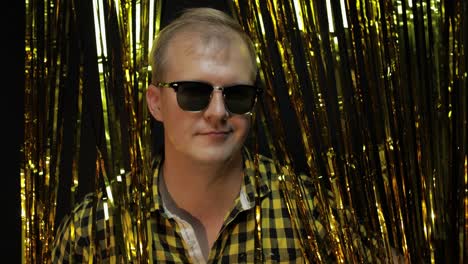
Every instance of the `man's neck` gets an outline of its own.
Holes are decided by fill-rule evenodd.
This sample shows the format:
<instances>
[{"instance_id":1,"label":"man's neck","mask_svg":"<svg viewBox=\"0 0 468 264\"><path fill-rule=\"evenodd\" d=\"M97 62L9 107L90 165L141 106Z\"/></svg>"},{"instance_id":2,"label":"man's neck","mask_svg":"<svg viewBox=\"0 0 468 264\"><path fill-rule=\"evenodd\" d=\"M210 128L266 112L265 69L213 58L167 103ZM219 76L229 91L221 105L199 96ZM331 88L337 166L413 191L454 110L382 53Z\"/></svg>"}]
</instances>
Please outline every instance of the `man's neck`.
<instances>
[{"instance_id":1,"label":"man's neck","mask_svg":"<svg viewBox=\"0 0 468 264\"><path fill-rule=\"evenodd\" d=\"M214 164L205 164L195 161L187 159L174 158L171 154L166 152L163 168L163 179L167 190L178 207L185 210L202 221L207 218L213 217L213 212L222 212L230 209L235 199L239 194L243 177L243 170L242 157L241 153L222 163Z\"/></svg>"}]
</instances>

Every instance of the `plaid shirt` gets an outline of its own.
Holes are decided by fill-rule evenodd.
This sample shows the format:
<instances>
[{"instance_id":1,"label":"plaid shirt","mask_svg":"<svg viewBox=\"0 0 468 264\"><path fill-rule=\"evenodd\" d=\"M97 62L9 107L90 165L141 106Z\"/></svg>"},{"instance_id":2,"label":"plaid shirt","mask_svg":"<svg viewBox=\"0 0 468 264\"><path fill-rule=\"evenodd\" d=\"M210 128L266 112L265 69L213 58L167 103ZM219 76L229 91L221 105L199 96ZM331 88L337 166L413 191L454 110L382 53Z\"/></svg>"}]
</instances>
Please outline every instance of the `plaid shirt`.
<instances>
[{"instance_id":1,"label":"plaid shirt","mask_svg":"<svg viewBox=\"0 0 468 264\"><path fill-rule=\"evenodd\" d=\"M58 229L52 252L52 263L90 263L90 259L95 263L125 263L121 252L116 245L116 218L115 211L100 198L93 194L85 196L85 200L74 209L72 214L64 219ZM299 233L304 234L304 230L295 228L292 220L280 186L279 174L272 160L260 156L258 166L260 177L258 190L261 203L261 242L263 253L263 259L265 263L306 263ZM244 168L245 174L239 197L235 200L235 206L226 217L217 239L214 243L209 254L208 263L255 263L255 249L255 195L257 191L255 184L255 173L254 162L249 153L244 151ZM170 213L164 210L158 190L158 168L154 173L152 189L153 194L152 205L150 210L151 216L148 225L148 233L152 233L151 245L152 251L151 258L152 262L171 263L192 263L196 262L189 256L190 249L188 241L184 240L180 232L180 227ZM313 221L318 239L327 244L325 229L318 219L319 213L316 199L310 194L309 205L312 209L312 215L317 216ZM312 190L312 184L309 177L299 177L306 184L308 190ZM90 248L92 238L95 242L96 248ZM158 163L156 168L160 167Z\"/></svg>"}]
</instances>

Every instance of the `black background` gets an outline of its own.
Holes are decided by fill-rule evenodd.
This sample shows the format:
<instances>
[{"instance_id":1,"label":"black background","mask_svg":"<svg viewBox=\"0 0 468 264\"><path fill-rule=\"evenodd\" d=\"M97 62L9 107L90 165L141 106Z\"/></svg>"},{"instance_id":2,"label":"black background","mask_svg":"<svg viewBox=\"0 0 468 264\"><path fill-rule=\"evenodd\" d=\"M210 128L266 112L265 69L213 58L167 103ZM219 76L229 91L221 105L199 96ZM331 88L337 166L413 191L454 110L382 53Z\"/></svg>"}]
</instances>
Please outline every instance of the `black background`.
<instances>
[{"instance_id":1,"label":"black background","mask_svg":"<svg viewBox=\"0 0 468 264\"><path fill-rule=\"evenodd\" d=\"M24 18L25 2L21 1L8 1L2 15L1 47L2 51L3 64L1 68L2 74L1 102L2 108L2 120L0 121L2 142L2 177L0 182L2 197L2 204L6 205L6 211L2 210L2 253L1 259L6 260L10 263L21 263L21 221L20 214L21 210L20 193L20 147L24 136L23 126L24 70L24 31L25 25Z\"/></svg>"}]
</instances>

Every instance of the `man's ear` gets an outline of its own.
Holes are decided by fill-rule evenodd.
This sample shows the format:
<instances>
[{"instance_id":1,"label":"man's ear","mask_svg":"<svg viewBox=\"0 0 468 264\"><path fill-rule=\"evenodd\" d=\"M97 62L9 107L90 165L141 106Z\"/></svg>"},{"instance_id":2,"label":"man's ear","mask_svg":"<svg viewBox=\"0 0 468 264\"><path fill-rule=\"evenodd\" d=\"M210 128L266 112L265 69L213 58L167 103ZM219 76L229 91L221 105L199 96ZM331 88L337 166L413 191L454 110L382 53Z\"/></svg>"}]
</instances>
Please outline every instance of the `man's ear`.
<instances>
[{"instance_id":1,"label":"man's ear","mask_svg":"<svg viewBox=\"0 0 468 264\"><path fill-rule=\"evenodd\" d=\"M148 107L151 114L155 119L163 123L163 119L161 111L161 89L152 84L150 84L146 92L146 98Z\"/></svg>"}]
</instances>

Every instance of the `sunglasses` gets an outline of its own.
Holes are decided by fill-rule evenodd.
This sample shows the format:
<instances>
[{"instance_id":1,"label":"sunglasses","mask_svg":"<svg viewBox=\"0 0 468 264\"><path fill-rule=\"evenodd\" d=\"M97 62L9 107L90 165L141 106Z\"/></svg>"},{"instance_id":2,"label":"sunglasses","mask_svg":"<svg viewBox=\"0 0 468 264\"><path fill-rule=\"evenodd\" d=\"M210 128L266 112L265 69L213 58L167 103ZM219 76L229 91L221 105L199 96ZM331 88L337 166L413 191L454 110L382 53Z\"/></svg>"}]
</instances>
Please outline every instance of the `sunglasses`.
<instances>
[{"instance_id":1,"label":"sunglasses","mask_svg":"<svg viewBox=\"0 0 468 264\"><path fill-rule=\"evenodd\" d=\"M202 82L190 81L180 81L178 82L165 83L161 82L157 83L158 87L172 88L175 90L179 107L185 111L201 111L207 108L210 102L214 90L218 90L222 91L225 106L228 112L235 114L250 114L254 106L258 95L262 94L262 89L255 86L242 84L223 87L217 86L213 86L210 84Z\"/></svg>"}]
</instances>

